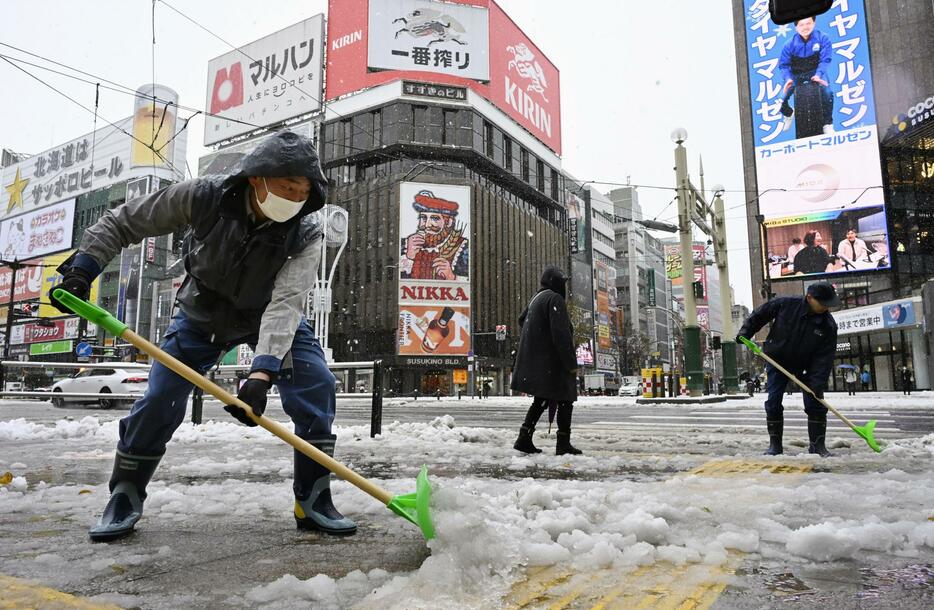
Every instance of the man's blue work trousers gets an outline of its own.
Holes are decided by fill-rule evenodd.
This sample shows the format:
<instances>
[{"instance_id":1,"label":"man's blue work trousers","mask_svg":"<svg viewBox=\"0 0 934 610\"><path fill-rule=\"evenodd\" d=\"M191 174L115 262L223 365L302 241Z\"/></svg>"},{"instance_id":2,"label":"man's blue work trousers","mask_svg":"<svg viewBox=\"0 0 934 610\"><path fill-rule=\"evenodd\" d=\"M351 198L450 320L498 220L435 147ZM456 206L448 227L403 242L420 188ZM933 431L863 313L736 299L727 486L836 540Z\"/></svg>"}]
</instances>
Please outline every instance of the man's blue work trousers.
<instances>
[{"instance_id":1,"label":"man's blue work trousers","mask_svg":"<svg viewBox=\"0 0 934 610\"><path fill-rule=\"evenodd\" d=\"M767 398L764 406L768 420L782 419L783 415L782 399L786 386L790 381L784 374L770 364L766 363L767 382L766 386ZM804 410L809 416L826 415L828 409L814 398L810 393L802 391L804 399ZM790 373L808 384L808 379L802 377L802 371L789 370ZM823 389L811 386L813 390L821 397Z\"/></svg>"},{"instance_id":2,"label":"man's blue work trousers","mask_svg":"<svg viewBox=\"0 0 934 610\"><path fill-rule=\"evenodd\" d=\"M330 434L335 412L335 378L328 368L325 357L318 340L306 320L302 319L294 338L290 353L283 362L283 368L276 383L285 413L292 419L296 436L306 439ZM147 391L133 406L129 414L120 421L118 450L126 454L154 456L163 454L167 443L184 420L188 397L194 385L156 361L150 371ZM178 312L162 340L161 349L203 374L217 362L220 357L235 345L212 342L210 335L189 321L183 312Z\"/></svg>"}]
</instances>

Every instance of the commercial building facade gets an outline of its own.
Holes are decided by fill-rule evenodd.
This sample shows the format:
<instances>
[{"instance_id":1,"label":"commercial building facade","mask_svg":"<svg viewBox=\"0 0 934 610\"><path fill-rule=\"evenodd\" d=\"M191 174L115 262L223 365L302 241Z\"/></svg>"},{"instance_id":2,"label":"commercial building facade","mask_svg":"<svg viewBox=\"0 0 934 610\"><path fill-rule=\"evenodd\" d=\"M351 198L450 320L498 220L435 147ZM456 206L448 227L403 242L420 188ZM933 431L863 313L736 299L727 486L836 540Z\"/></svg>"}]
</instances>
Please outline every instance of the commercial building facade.
<instances>
[{"instance_id":1,"label":"commercial building facade","mask_svg":"<svg viewBox=\"0 0 934 610\"><path fill-rule=\"evenodd\" d=\"M635 222L644 218L638 200L638 193L634 187L621 187L608 192L608 197L613 202L617 277L616 284L619 314L617 330L622 353L626 355L621 364L623 375L638 374L640 368L647 366L671 367L673 363L674 341L673 326L682 323L672 304L671 282L666 273L664 247L661 241L647 232L645 228Z\"/></svg>"},{"instance_id":2,"label":"commercial building facade","mask_svg":"<svg viewBox=\"0 0 934 610\"><path fill-rule=\"evenodd\" d=\"M797 122L788 121L779 55L783 46L796 36L794 26L774 26L752 0L733 0L746 191L750 254L756 305L771 295L802 295L811 281L824 278L834 283L846 308L835 316L842 327L836 361L870 371L873 389L888 390L901 388L901 369L908 367L916 388L929 388L932 373L924 348L922 314L912 323L885 320L885 311L924 310L912 300L921 295L923 285L934 273L934 172L930 171L934 157L934 71L930 67L931 42L934 38L934 7L929 3L891 3L880 0L853 0L835 5L815 20L815 29L829 36L828 91L834 103L831 127L816 135L802 134ZM791 238L819 232L830 260L822 260L819 269L795 269ZM868 248L843 243L851 229ZM790 138L775 129L780 125L793 125L796 137ZM843 388L842 369L836 369L831 387Z\"/></svg>"},{"instance_id":3,"label":"commercial building facade","mask_svg":"<svg viewBox=\"0 0 934 610\"><path fill-rule=\"evenodd\" d=\"M101 347L113 344L113 339L104 337L102 329L85 328L75 316L65 316L49 305L42 305L50 288L62 280L56 269L80 243L85 229L95 223L106 211L183 178L187 133L179 128L173 109L178 100L174 90L153 84L141 86L134 98L132 116L34 155L3 155L7 164L0 169L0 182L5 188L0 191L0 249L5 264L0 271L0 317L5 325L9 312L14 316L9 342L9 357L25 360L73 361L75 343L82 339ZM161 330L152 328L151 283L160 277L169 259L171 236L162 236L127 249L110 262L92 288L91 299L147 337L157 336ZM11 262L25 265L17 270L14 288Z\"/></svg>"},{"instance_id":4,"label":"commercial building facade","mask_svg":"<svg viewBox=\"0 0 934 610\"><path fill-rule=\"evenodd\" d=\"M537 290L542 269L548 264L569 268L567 205L571 189L560 163L560 97L558 71L494 2L431 3L464 26L457 43L444 39L430 49L409 30L388 38L381 36L390 23L418 9L417 3L356 0L331 4L328 26L327 105L319 133L323 168L332 185L331 202L349 212L348 242L334 275L330 341L335 360L381 359L386 367L385 389L395 394L452 394L473 389L499 393L508 391L512 350L518 346L518 316ZM437 344L429 338L440 322L449 333Z\"/></svg>"}]
</instances>

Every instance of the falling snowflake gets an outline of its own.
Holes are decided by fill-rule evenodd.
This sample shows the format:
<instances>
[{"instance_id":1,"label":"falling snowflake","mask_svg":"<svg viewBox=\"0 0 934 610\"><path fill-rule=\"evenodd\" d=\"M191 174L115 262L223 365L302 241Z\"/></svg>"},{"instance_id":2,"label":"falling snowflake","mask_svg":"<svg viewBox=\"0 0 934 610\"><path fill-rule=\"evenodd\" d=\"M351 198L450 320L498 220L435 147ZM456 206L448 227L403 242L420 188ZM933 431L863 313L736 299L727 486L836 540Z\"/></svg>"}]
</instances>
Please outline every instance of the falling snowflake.
<instances>
[{"instance_id":1,"label":"falling snowflake","mask_svg":"<svg viewBox=\"0 0 934 610\"><path fill-rule=\"evenodd\" d=\"M527 231L527 236L531 238L534 237L534 233L531 231Z\"/></svg>"}]
</instances>

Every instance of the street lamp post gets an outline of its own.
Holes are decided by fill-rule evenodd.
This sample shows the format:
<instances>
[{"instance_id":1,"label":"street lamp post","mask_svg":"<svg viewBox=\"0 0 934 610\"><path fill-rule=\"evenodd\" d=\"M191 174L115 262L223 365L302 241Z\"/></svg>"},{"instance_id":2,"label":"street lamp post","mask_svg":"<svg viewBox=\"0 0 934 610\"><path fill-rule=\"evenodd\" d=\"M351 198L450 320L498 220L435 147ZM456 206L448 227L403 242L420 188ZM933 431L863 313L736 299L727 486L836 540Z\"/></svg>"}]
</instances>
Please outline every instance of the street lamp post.
<instances>
[{"instance_id":1,"label":"street lamp post","mask_svg":"<svg viewBox=\"0 0 934 610\"><path fill-rule=\"evenodd\" d=\"M312 315L307 316L313 319L315 332L328 361L333 361L332 351L328 346L329 324L329 318L332 308L332 283L338 261L346 245L348 237L348 215L345 209L332 205L327 205L320 212L324 219L324 238L321 245L321 255L320 266L313 291L310 296L312 304ZM329 269L327 265L327 250L329 246L338 248Z\"/></svg>"},{"instance_id":2,"label":"street lamp post","mask_svg":"<svg viewBox=\"0 0 934 610\"><path fill-rule=\"evenodd\" d=\"M685 372L688 384L688 391L691 396L701 396L704 390L704 373L700 350L700 330L697 320L696 300L692 289L694 272L692 223L693 201L693 191L688 173L686 148L682 145L687 136L686 130L677 127L670 136L676 144L675 156L676 183L678 202L680 243L681 249L683 294L685 311L684 340L684 348Z\"/></svg>"}]
</instances>

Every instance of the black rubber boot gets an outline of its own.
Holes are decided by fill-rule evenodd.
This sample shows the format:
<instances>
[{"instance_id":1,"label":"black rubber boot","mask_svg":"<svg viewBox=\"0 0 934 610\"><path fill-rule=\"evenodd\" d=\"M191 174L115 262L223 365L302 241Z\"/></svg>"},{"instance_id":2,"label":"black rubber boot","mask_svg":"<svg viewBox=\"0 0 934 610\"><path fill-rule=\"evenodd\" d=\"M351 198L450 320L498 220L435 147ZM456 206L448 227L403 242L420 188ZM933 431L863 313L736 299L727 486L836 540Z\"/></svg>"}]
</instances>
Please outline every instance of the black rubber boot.
<instances>
[{"instance_id":1,"label":"black rubber boot","mask_svg":"<svg viewBox=\"0 0 934 610\"><path fill-rule=\"evenodd\" d=\"M783 436L783 419L773 420L767 420L767 427L769 438L769 447L763 455L779 455L783 454L782 438Z\"/></svg>"},{"instance_id":2,"label":"black rubber boot","mask_svg":"<svg viewBox=\"0 0 934 610\"><path fill-rule=\"evenodd\" d=\"M103 542L115 540L131 533L143 513L143 502L146 497L145 489L163 456L143 456L124 454L117 450L113 470L109 484L111 495L103 513L96 525L89 530L89 538L95 542Z\"/></svg>"},{"instance_id":3,"label":"black rubber boot","mask_svg":"<svg viewBox=\"0 0 934 610\"><path fill-rule=\"evenodd\" d=\"M331 496L330 487L331 471L296 450L294 454L294 466L295 472L293 488L295 496L294 514L298 530L315 530L334 535L350 535L356 533L357 527L352 520L345 517L334 507ZM329 456L333 457L336 437L334 434L305 440Z\"/></svg>"},{"instance_id":4,"label":"black rubber boot","mask_svg":"<svg viewBox=\"0 0 934 610\"><path fill-rule=\"evenodd\" d=\"M534 446L532 439L533 434L535 429L525 425L521 425L518 437L514 444L514 449L529 454L540 453L543 451Z\"/></svg>"},{"instance_id":5,"label":"black rubber boot","mask_svg":"<svg viewBox=\"0 0 934 610\"><path fill-rule=\"evenodd\" d=\"M813 454L817 454L824 458L833 456L825 447L825 441L827 421L826 414L815 416L809 416L808 421L808 432L810 444L809 447L809 453Z\"/></svg>"},{"instance_id":6,"label":"black rubber boot","mask_svg":"<svg viewBox=\"0 0 934 610\"><path fill-rule=\"evenodd\" d=\"M581 455L582 451L574 447L570 442L570 431L559 431L557 432L556 455L563 455L567 454L574 455Z\"/></svg>"}]
</instances>

